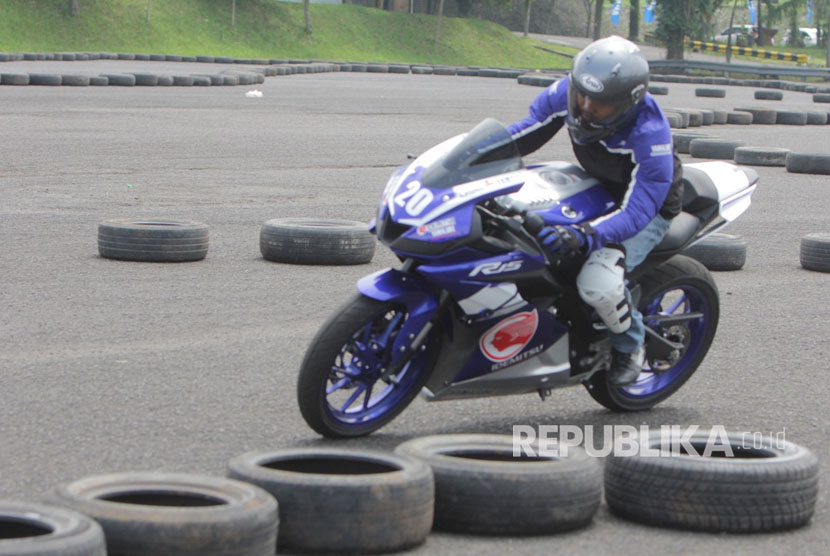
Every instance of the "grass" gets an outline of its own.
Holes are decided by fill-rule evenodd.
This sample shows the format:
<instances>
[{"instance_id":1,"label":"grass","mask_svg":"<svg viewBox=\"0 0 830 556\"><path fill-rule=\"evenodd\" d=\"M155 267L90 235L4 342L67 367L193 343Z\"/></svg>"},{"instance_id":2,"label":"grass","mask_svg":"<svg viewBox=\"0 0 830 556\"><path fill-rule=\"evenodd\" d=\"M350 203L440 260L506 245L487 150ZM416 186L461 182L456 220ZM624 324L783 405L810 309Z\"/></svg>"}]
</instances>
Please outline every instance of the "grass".
<instances>
[{"instance_id":1,"label":"grass","mask_svg":"<svg viewBox=\"0 0 830 556\"><path fill-rule=\"evenodd\" d=\"M66 0L1 0L0 5L0 51L15 52L101 51L272 58L419 63L549 69L561 69L570 67L570 59L535 48L543 43L517 37L504 27L489 21L446 17L442 18L440 42L435 42L436 17L423 14L405 14L352 5L311 4L313 34L306 34L302 4L267 0L237 0L235 24L231 24L231 0L154 0L150 19L147 24L147 0L80 0L81 11L77 17L70 17Z\"/></svg>"}]
</instances>

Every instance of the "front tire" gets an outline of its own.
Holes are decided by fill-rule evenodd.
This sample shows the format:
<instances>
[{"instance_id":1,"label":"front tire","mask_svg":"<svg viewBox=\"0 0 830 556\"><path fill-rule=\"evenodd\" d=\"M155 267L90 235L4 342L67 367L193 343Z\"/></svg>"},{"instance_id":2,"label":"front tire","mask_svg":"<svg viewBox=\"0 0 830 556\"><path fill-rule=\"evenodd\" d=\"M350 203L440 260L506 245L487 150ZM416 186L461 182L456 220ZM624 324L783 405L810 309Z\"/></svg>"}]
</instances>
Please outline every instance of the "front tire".
<instances>
[{"instance_id":1,"label":"front tire","mask_svg":"<svg viewBox=\"0 0 830 556\"><path fill-rule=\"evenodd\" d=\"M340 438L363 436L375 431L396 417L415 397L427 379L437 350L430 349L435 335L435 329L423 344L427 349L418 351L397 375L397 383L383 381L380 377L382 370L391 364L395 339L408 317L405 306L394 302L381 302L358 294L337 311L321 328L309 346L300 370L297 389L299 408L304 419L313 430L327 437Z\"/></svg>"},{"instance_id":2,"label":"front tire","mask_svg":"<svg viewBox=\"0 0 830 556\"><path fill-rule=\"evenodd\" d=\"M672 395L690 378L704 358L714 338L719 318L719 295L712 275L701 262L682 255L677 255L647 273L640 280L642 292L639 308L646 328L674 343L682 345L680 349L671 349L650 334L646 335L646 363L636 382L623 386L615 386L608 383L605 372L594 373L586 386L591 396L605 407L617 411L635 411L649 409Z\"/></svg>"}]
</instances>

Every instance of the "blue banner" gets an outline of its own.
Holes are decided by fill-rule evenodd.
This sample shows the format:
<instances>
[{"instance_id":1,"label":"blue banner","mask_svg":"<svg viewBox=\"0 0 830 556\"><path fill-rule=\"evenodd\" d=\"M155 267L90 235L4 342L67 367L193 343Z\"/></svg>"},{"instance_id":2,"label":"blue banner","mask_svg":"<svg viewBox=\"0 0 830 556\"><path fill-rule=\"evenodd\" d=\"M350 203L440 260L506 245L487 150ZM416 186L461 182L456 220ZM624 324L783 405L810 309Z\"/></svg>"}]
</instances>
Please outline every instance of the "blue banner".
<instances>
[{"instance_id":1,"label":"blue banner","mask_svg":"<svg viewBox=\"0 0 830 556\"><path fill-rule=\"evenodd\" d=\"M646 5L643 20L644 23L651 23L655 21L654 14L654 10L656 6L657 0L650 0Z\"/></svg>"},{"instance_id":2,"label":"blue banner","mask_svg":"<svg viewBox=\"0 0 830 556\"><path fill-rule=\"evenodd\" d=\"M620 17L622 0L615 0L612 5L611 12L611 22L614 26L618 26Z\"/></svg>"},{"instance_id":3,"label":"blue banner","mask_svg":"<svg viewBox=\"0 0 830 556\"><path fill-rule=\"evenodd\" d=\"M808 24L812 24L813 22L813 4L814 4L813 0L807 0L807 14Z\"/></svg>"},{"instance_id":4,"label":"blue banner","mask_svg":"<svg viewBox=\"0 0 830 556\"><path fill-rule=\"evenodd\" d=\"M750 19L750 23L754 25L757 24L757 20L756 1L754 0L747 0L747 6L749 11Z\"/></svg>"}]
</instances>

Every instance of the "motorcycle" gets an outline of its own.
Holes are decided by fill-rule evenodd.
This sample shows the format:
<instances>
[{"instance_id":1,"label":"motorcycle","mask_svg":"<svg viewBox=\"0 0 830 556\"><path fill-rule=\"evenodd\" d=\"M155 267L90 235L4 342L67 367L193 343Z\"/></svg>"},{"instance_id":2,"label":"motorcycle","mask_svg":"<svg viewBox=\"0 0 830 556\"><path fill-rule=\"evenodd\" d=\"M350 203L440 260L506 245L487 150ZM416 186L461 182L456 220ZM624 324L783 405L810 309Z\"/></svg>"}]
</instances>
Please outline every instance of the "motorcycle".
<instances>
[{"instance_id":1,"label":"motorcycle","mask_svg":"<svg viewBox=\"0 0 830 556\"><path fill-rule=\"evenodd\" d=\"M544 225L573 224L600 216L616 204L600 183L575 164L555 162L525 166L506 127L488 118L469 132L440 143L395 171L385 187L371 231L402 260L401 268L381 270L357 281L358 293L330 317L310 343L301 366L297 387L299 408L310 428L327 437L354 437L369 434L395 418L420 392L429 401L538 392L543 400L556 388L583 384L595 401L617 412L649 409L675 393L698 368L713 341L719 318L719 294L712 276L702 264L680 253L735 219L748 208L759 177L754 170L719 161L684 164L684 210L674 219L664 239L627 278L634 303L643 314L646 331L646 361L635 383L614 387L605 379L611 358L606 326L579 297L574 281L580 267L557 266L533 235Z\"/></svg>"}]
</instances>

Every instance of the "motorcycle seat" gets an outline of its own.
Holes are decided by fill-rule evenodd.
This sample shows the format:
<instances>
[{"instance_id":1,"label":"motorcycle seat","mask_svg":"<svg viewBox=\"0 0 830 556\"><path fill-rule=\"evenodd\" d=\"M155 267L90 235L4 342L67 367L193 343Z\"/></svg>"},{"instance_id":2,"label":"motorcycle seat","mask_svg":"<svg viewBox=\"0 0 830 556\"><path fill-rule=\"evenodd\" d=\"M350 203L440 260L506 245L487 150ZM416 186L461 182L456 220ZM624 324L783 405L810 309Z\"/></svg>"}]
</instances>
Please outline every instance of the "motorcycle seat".
<instances>
[{"instance_id":1,"label":"motorcycle seat","mask_svg":"<svg viewBox=\"0 0 830 556\"><path fill-rule=\"evenodd\" d=\"M698 215L702 212L707 212L718 205L719 201L719 196L718 191L710 176L701 169L683 164L683 182L684 186L683 197L683 211Z\"/></svg>"},{"instance_id":2,"label":"motorcycle seat","mask_svg":"<svg viewBox=\"0 0 830 556\"><path fill-rule=\"evenodd\" d=\"M693 214L684 211L675 216L672 221L668 231L659 244L652 251L655 255L664 252L675 251L684 245L692 235L696 233L700 225L701 219Z\"/></svg>"}]
</instances>

